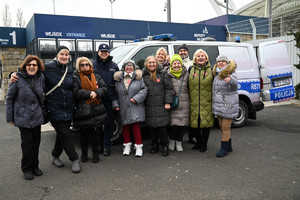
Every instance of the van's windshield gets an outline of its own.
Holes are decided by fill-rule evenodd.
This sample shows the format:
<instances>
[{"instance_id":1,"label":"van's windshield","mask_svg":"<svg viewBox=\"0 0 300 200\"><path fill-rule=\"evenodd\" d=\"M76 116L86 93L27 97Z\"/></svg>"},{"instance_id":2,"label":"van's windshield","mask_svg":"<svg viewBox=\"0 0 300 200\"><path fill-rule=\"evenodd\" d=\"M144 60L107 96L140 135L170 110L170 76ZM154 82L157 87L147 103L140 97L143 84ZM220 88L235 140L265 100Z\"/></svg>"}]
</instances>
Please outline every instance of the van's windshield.
<instances>
[{"instance_id":1,"label":"van's windshield","mask_svg":"<svg viewBox=\"0 0 300 200\"><path fill-rule=\"evenodd\" d=\"M111 56L113 56L113 61L118 64L119 64L122 59L136 46L138 45L136 44L129 44L131 45L126 45L118 46L112 49L110 53Z\"/></svg>"}]
</instances>

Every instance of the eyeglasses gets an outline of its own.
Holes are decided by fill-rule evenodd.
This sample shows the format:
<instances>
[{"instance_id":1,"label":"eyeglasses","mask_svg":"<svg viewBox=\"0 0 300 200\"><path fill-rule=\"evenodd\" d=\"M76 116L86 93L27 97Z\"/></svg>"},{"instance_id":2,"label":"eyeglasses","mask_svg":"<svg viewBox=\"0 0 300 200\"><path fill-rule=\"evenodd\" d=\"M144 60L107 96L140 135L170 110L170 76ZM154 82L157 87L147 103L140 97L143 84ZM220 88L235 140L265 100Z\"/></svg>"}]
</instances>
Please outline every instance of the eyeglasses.
<instances>
[{"instance_id":1,"label":"eyeglasses","mask_svg":"<svg viewBox=\"0 0 300 200\"><path fill-rule=\"evenodd\" d=\"M125 67L133 67L133 64L129 63L130 64L126 64Z\"/></svg>"},{"instance_id":2,"label":"eyeglasses","mask_svg":"<svg viewBox=\"0 0 300 200\"><path fill-rule=\"evenodd\" d=\"M84 63L79 65L81 67L90 67L90 64L88 63Z\"/></svg>"},{"instance_id":3,"label":"eyeglasses","mask_svg":"<svg viewBox=\"0 0 300 200\"><path fill-rule=\"evenodd\" d=\"M35 64L28 63L28 64L25 65L29 67L31 66L36 67L39 65Z\"/></svg>"}]
</instances>

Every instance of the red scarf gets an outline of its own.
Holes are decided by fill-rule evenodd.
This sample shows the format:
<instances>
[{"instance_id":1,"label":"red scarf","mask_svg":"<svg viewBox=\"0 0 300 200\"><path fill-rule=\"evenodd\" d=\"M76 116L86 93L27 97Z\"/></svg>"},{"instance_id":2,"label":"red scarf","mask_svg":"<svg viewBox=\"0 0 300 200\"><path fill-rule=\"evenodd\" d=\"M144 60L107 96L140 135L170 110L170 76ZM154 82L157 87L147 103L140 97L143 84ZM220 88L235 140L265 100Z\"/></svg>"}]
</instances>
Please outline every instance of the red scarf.
<instances>
[{"instance_id":1,"label":"red scarf","mask_svg":"<svg viewBox=\"0 0 300 200\"><path fill-rule=\"evenodd\" d=\"M91 68L87 71L82 71L79 73L81 81L81 85L82 89L89 91L94 91L98 89L98 87L95 76L93 72L93 68ZM100 103L100 98L96 97L97 98L89 99L86 102L89 106L91 102L92 103L96 105L99 105ZM90 75L91 77L91 79L88 79L90 78L86 75Z\"/></svg>"}]
</instances>

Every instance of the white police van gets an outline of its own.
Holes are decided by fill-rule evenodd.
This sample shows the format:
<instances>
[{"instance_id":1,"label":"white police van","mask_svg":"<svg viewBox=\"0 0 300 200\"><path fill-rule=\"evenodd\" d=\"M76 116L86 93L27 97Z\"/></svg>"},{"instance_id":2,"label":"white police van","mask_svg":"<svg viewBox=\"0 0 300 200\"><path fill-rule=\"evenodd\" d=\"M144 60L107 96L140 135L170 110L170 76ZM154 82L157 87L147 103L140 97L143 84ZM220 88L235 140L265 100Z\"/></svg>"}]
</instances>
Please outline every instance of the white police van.
<instances>
[{"instance_id":1,"label":"white police van","mask_svg":"<svg viewBox=\"0 0 300 200\"><path fill-rule=\"evenodd\" d=\"M220 54L226 55L230 60L233 59L237 64L239 103L239 116L233 120L232 127L240 127L246 124L248 118L251 119L256 119L256 112L262 110L264 106L263 102L260 100L263 80L270 86L265 85L263 92L263 99L268 101L268 95L270 100L279 100L287 96L292 97L293 95L292 78L291 69L286 66L288 57L284 54L284 59L279 55L280 53L273 54L271 44L260 45L260 49L261 71L260 71L258 62L255 51L252 45L253 44L210 41L179 41L169 40L174 36L171 34L166 34L144 39L140 41L119 46L111 50L111 54L113 57L113 61L117 63L120 69L125 60L132 59L141 69L144 68L144 60L150 55L155 55L157 49L161 47L165 48L171 56L178 53L178 47L185 43L189 50L189 56L191 60L195 51L199 49L205 50L209 56L209 60L212 66L216 63L216 57ZM272 59L276 56L284 60ZM286 67L278 67L279 63ZM279 51L283 51L281 47Z\"/></svg>"},{"instance_id":2,"label":"white police van","mask_svg":"<svg viewBox=\"0 0 300 200\"><path fill-rule=\"evenodd\" d=\"M275 102L288 100L294 98L295 93L293 84L292 71L292 67L290 63L289 58L284 41L269 41L271 42L266 42L259 44L258 51L258 58L260 65L260 72L263 82L263 88L261 88L262 98L263 101L273 101Z\"/></svg>"}]
</instances>

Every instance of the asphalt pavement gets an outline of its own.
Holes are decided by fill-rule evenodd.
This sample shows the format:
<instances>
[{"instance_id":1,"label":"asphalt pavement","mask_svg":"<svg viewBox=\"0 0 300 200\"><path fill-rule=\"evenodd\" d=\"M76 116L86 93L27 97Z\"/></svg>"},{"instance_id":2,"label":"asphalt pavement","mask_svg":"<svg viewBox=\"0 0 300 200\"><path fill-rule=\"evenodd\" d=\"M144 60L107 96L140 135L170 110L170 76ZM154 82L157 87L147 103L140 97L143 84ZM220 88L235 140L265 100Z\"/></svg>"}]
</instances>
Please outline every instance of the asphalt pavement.
<instances>
[{"instance_id":1,"label":"asphalt pavement","mask_svg":"<svg viewBox=\"0 0 300 200\"><path fill-rule=\"evenodd\" d=\"M25 181L20 168L21 154L19 130L5 122L5 104L0 101L0 122L1 126L0 133L0 199L20 200L27 199L34 200L79 199L89 200L98 199L176 199L180 200L187 199L222 199L238 200L242 199L293 200L300 199L300 155L299 151L300 141L300 100L294 100L290 102L286 102L267 105L263 110L257 113L257 120L249 120L245 127L232 129L232 138L233 152L223 158L216 158L216 154L220 147L221 134L219 129L212 128L208 144L208 151L204 153L197 151L191 150L192 145L187 143L186 135L183 144L184 152L170 152L169 157L162 157L160 153L153 155L149 153L151 140L147 137L143 137L144 149L144 155L141 159L134 157L134 152L128 157L122 156L122 144L112 146L112 155L108 157L100 156L100 162L96 164L91 162L91 148L89 152L89 162L81 163L82 169L81 173L75 175L71 171L71 163L64 152L61 158L65 164L64 168L57 168L51 164L51 152L55 139L55 132L51 130L44 130L40 147L40 167L45 175L37 177L30 181ZM80 154L79 135L74 133L73 137L77 152Z\"/></svg>"}]
</instances>

